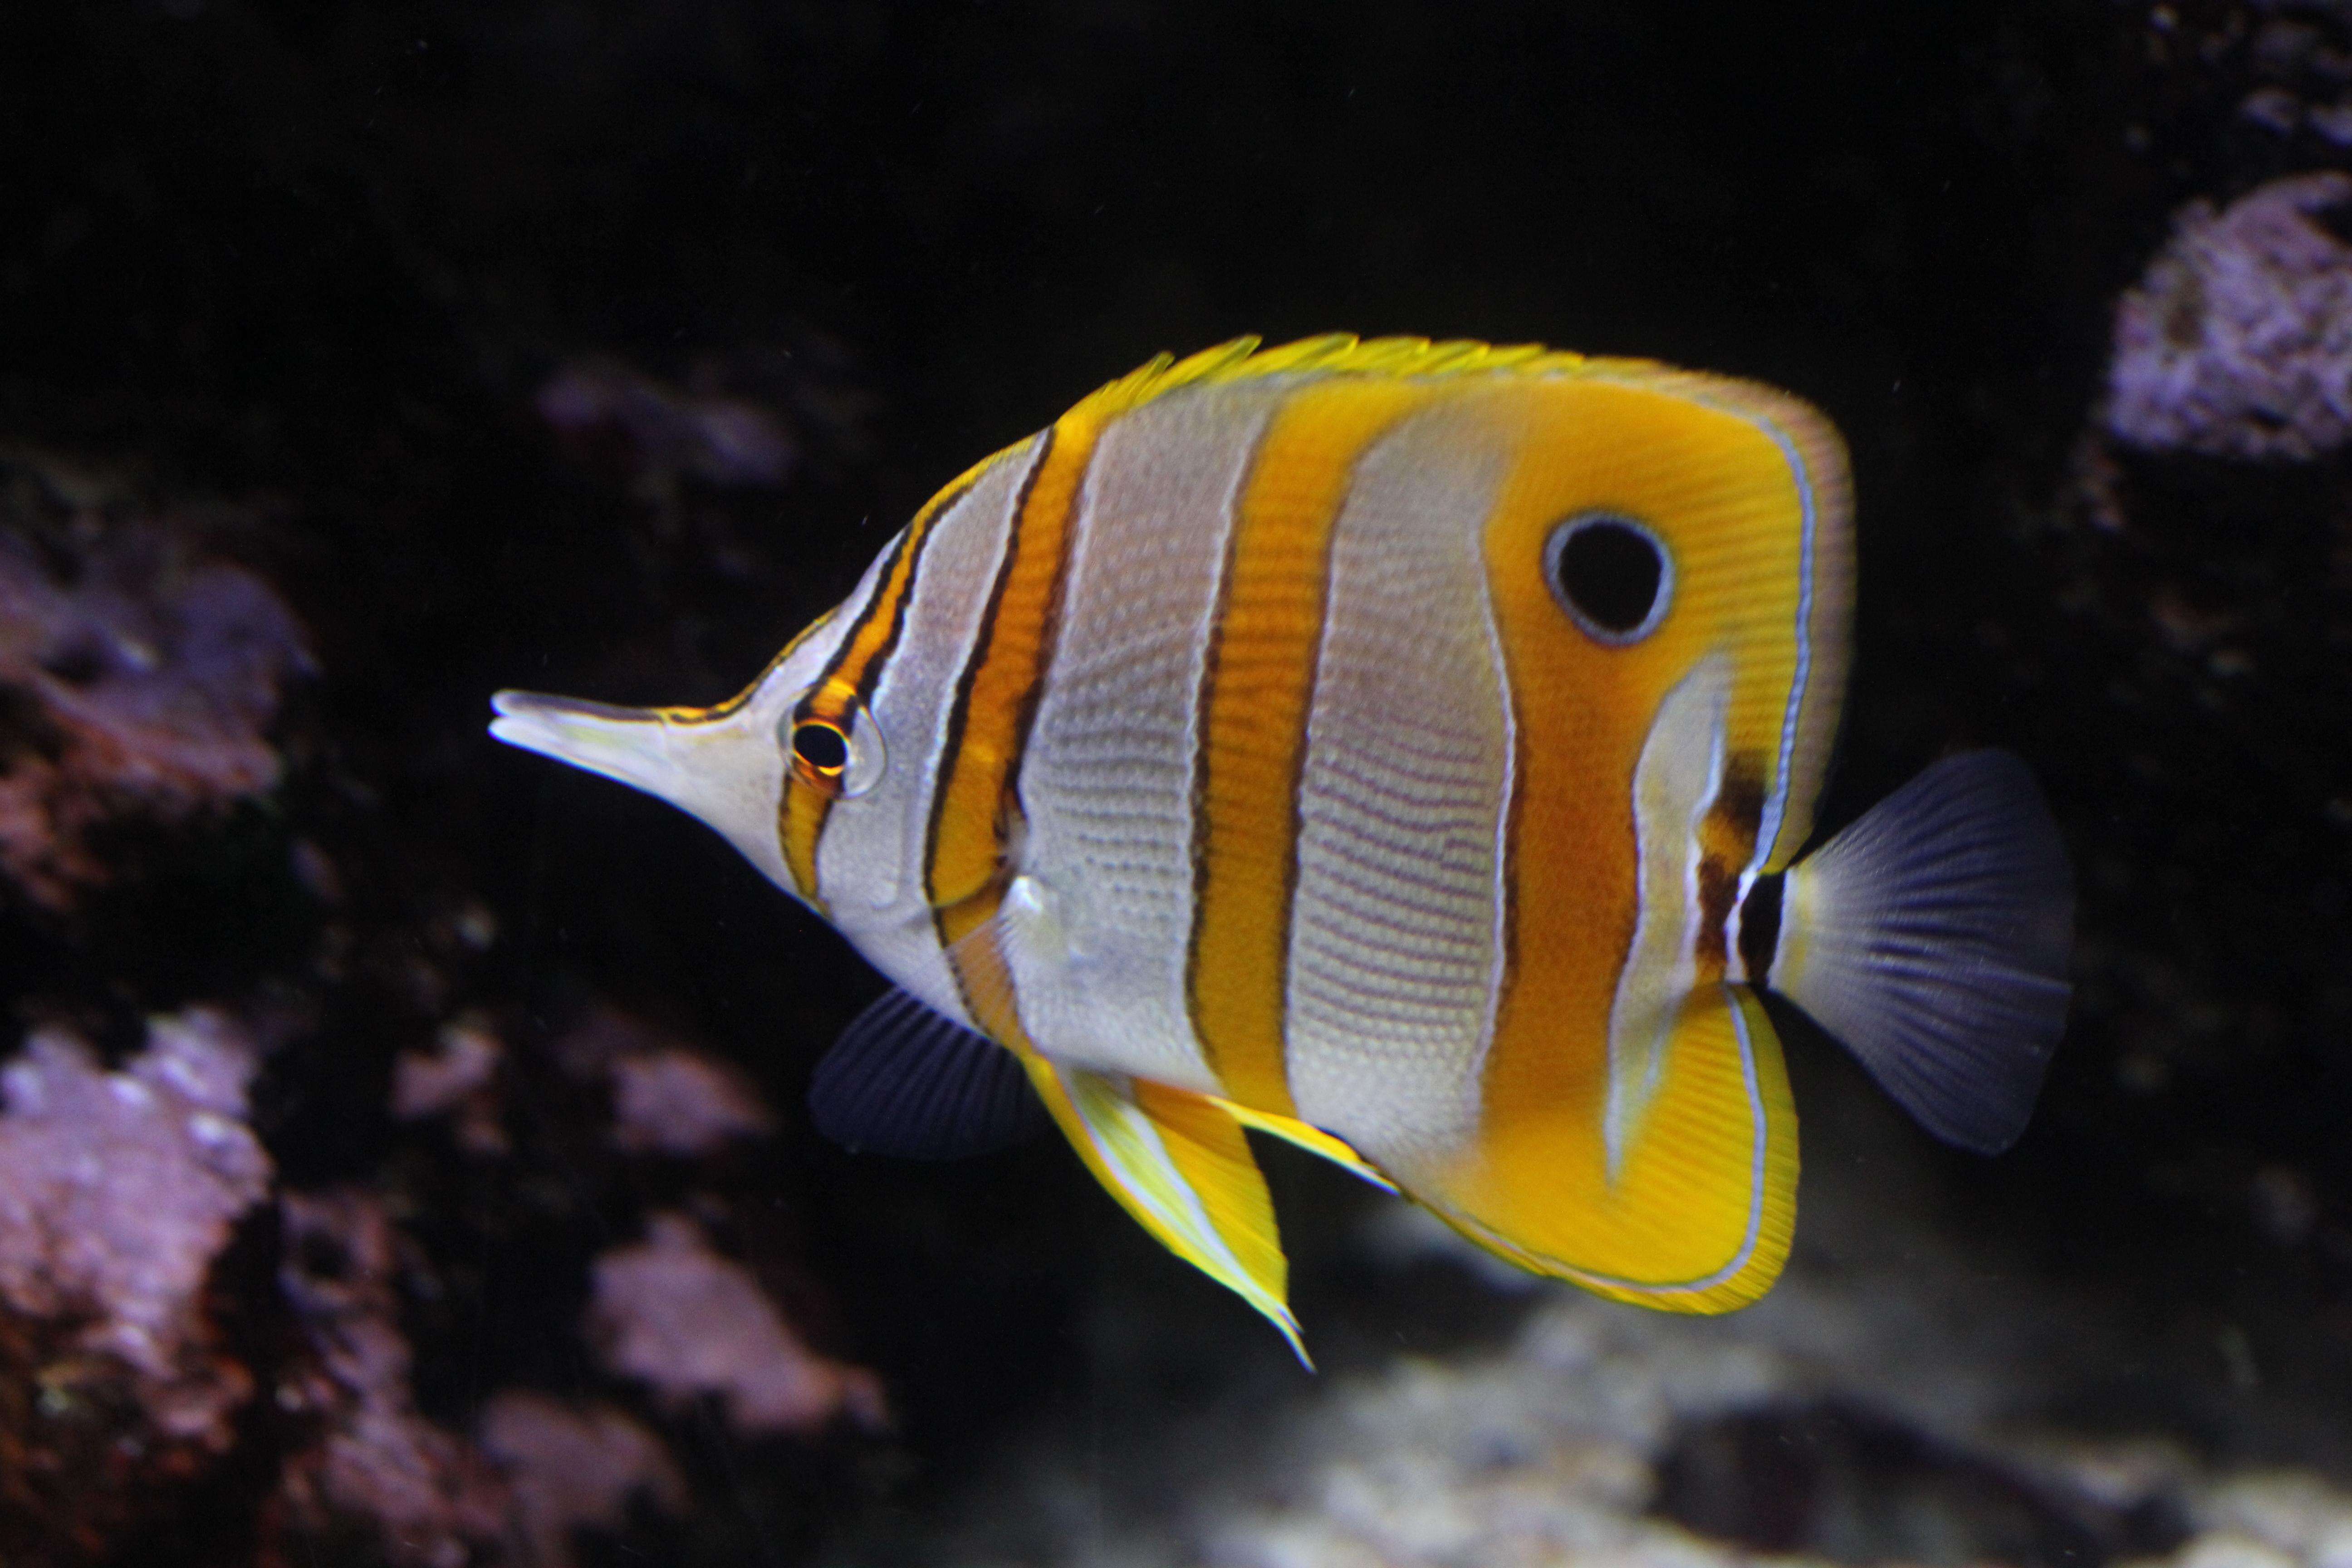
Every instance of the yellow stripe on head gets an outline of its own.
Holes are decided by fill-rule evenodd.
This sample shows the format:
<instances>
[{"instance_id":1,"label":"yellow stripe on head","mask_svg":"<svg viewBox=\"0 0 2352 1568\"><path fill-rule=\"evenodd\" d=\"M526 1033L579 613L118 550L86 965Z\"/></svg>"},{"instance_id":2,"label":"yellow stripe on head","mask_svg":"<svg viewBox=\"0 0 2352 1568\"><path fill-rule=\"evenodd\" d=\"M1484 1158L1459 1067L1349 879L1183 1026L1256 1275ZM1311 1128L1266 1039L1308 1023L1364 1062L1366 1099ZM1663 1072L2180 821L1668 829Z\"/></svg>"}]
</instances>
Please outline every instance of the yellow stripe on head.
<instances>
[{"instance_id":1,"label":"yellow stripe on head","mask_svg":"<svg viewBox=\"0 0 2352 1568\"><path fill-rule=\"evenodd\" d=\"M940 773L934 795L926 852L926 887L941 941L954 963L957 944L994 917L1002 899L1009 837L1019 811L1015 790L1045 670L1054 653L1081 488L1104 425L1129 405L1120 382L1079 404L1038 438L1043 445L1013 511L1005 551L950 714ZM971 982L958 971L969 998Z\"/></svg>"},{"instance_id":2,"label":"yellow stripe on head","mask_svg":"<svg viewBox=\"0 0 2352 1568\"><path fill-rule=\"evenodd\" d=\"M901 637L923 552L938 522L992 468L1018 447L991 456L935 494L894 542L880 580L829 664L793 710L790 722L817 721L848 733L863 704L869 700ZM802 897L822 914L826 910L818 887L817 847L839 788L839 778L820 773L793 756L778 811L778 829L785 864ZM791 645L794 648L810 634L805 632Z\"/></svg>"}]
</instances>

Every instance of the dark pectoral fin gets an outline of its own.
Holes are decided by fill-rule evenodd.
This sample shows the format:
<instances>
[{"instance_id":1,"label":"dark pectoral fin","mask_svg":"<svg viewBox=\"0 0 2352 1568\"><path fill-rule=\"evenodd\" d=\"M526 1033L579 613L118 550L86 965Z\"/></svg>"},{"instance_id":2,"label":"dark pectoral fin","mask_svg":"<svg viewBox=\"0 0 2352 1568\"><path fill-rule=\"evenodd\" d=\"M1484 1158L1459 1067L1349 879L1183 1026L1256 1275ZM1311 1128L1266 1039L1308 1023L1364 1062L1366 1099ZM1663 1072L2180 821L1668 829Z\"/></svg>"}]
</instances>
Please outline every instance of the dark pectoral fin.
<instances>
[{"instance_id":1,"label":"dark pectoral fin","mask_svg":"<svg viewBox=\"0 0 2352 1568\"><path fill-rule=\"evenodd\" d=\"M1044 1129L1048 1120L1017 1057L988 1037L944 1016L902 990L893 989L856 1018L817 1066L809 1092L809 1105L818 1131L848 1149L916 1158L955 1159L998 1151Z\"/></svg>"}]
</instances>

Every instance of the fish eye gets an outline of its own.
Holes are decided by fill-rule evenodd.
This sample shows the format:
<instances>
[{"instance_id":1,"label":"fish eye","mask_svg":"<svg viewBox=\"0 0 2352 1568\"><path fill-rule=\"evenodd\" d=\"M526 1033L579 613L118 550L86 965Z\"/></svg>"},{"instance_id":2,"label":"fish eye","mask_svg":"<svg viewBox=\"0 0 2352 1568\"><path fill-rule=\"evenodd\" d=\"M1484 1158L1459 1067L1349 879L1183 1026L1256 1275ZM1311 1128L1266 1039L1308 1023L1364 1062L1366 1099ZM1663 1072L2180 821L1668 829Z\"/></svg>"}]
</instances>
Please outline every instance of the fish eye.
<instances>
[{"instance_id":1,"label":"fish eye","mask_svg":"<svg viewBox=\"0 0 2352 1568\"><path fill-rule=\"evenodd\" d=\"M795 757L813 771L824 777L836 777L846 768L850 753L848 737L841 729L827 721L812 719L797 723L793 729L791 745Z\"/></svg>"},{"instance_id":2,"label":"fish eye","mask_svg":"<svg viewBox=\"0 0 2352 1568\"><path fill-rule=\"evenodd\" d=\"M1610 512L1590 512L1570 518L1553 528L1545 546L1545 575L1556 596L1581 630L1597 641L1609 646L1627 646L1647 637L1662 621L1672 596L1674 575L1672 557L1653 530L1631 518Z\"/></svg>"},{"instance_id":3,"label":"fish eye","mask_svg":"<svg viewBox=\"0 0 2352 1568\"><path fill-rule=\"evenodd\" d=\"M792 704L779 726L779 738L793 758L793 772L805 783L829 794L856 797L872 789L883 776L887 758L880 731L870 710L852 696L820 707L812 690Z\"/></svg>"}]
</instances>

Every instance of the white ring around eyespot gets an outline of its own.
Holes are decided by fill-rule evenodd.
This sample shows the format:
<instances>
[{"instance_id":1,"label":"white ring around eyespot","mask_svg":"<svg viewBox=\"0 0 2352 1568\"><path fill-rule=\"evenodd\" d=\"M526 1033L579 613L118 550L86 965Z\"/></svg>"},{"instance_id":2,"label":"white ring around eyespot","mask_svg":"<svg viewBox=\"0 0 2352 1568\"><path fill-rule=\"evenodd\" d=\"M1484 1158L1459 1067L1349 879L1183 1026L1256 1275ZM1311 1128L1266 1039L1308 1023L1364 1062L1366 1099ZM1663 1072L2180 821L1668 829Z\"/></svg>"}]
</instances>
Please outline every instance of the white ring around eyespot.
<instances>
[{"instance_id":1,"label":"white ring around eyespot","mask_svg":"<svg viewBox=\"0 0 2352 1568\"><path fill-rule=\"evenodd\" d=\"M1644 522L1625 513L1596 509L1570 516L1554 526L1545 542L1542 563L1543 577L1555 600L1585 635L1606 647L1626 647L1640 642L1654 632L1669 611L1676 584L1675 562L1664 539ZM1596 624L1575 604L1560 583L1559 567L1562 552L1571 537L1588 528L1604 523L1633 531L1650 544L1659 562L1659 579L1648 613L1639 624L1621 632Z\"/></svg>"}]
</instances>

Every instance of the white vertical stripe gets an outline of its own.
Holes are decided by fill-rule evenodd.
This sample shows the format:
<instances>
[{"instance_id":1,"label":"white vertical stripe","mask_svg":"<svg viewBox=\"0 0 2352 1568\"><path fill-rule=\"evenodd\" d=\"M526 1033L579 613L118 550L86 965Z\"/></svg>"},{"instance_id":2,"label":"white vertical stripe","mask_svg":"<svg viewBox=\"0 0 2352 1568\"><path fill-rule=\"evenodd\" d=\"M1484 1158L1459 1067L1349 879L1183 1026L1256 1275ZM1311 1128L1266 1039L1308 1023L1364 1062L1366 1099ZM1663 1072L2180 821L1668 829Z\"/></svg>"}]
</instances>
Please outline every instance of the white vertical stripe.
<instances>
[{"instance_id":1,"label":"white vertical stripe","mask_svg":"<svg viewBox=\"0 0 2352 1568\"><path fill-rule=\"evenodd\" d=\"M1498 650L1479 605L1486 591L1483 538L1508 459L1509 433L1477 398L1462 398L1406 420L1360 458L1333 535L1328 608L1307 725L1286 999L1290 1085L1301 1117L1346 1137L1379 1163L1405 1170L1443 1159L1475 1133L1503 932L1498 916L1499 842L1510 767L1510 731Z\"/></svg>"},{"instance_id":2,"label":"white vertical stripe","mask_svg":"<svg viewBox=\"0 0 2352 1568\"><path fill-rule=\"evenodd\" d=\"M940 774L945 730L960 675L971 658L990 588L1010 538L1013 513L1043 443L1034 439L1024 449L1007 455L937 519L915 574L902 633L875 687L867 715L881 734L887 762L883 780L871 793L835 802L817 847L818 881L835 924L876 967L898 984L951 1018L968 1023L954 979L941 951L924 885L923 858L931 803Z\"/></svg>"},{"instance_id":3,"label":"white vertical stripe","mask_svg":"<svg viewBox=\"0 0 2352 1568\"><path fill-rule=\"evenodd\" d=\"M1200 715L1196 705L1235 507L1261 435L1284 389L1247 384L1171 395L1114 422L1099 437L1076 516L1059 636L1019 779L1029 834L1021 857L1024 896L1008 914L1007 950L1026 1028L1040 1050L1056 1058L1207 1092L1219 1089L1192 1029L1184 977L1192 912L1193 768Z\"/></svg>"}]
</instances>

